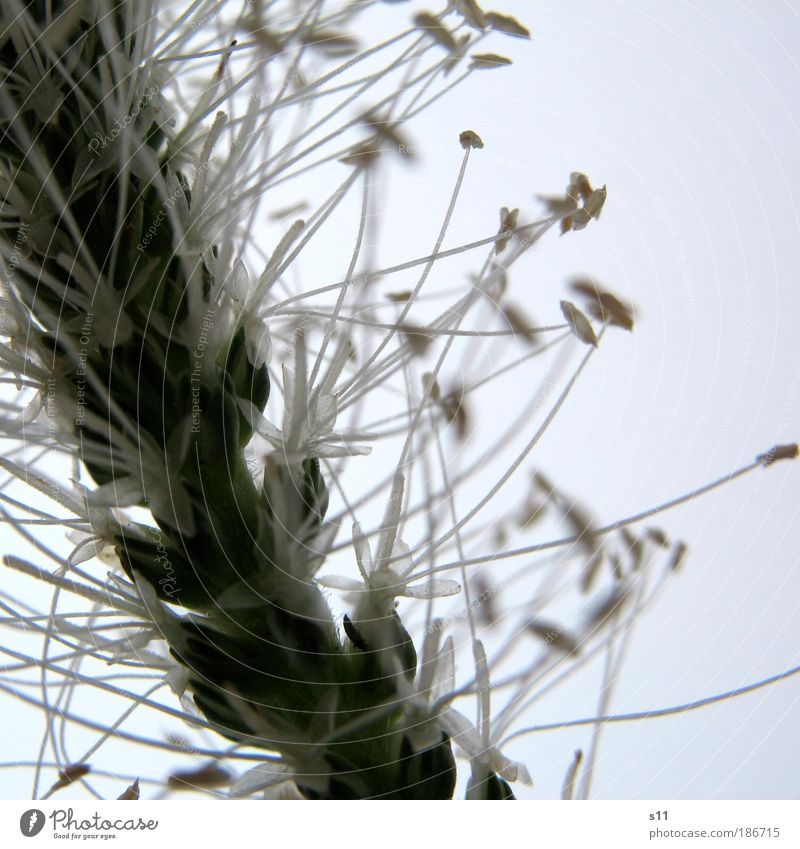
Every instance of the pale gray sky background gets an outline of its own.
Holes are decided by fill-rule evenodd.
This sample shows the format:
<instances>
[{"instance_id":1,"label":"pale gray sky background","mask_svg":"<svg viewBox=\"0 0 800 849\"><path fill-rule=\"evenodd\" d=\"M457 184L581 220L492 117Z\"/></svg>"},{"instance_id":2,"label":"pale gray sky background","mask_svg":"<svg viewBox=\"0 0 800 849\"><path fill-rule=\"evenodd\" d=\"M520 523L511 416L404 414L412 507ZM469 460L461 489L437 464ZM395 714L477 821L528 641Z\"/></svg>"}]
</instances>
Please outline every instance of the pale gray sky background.
<instances>
[{"instance_id":1,"label":"pale gray sky background","mask_svg":"<svg viewBox=\"0 0 800 849\"><path fill-rule=\"evenodd\" d=\"M498 0L493 5L525 22L533 32L533 41L497 40L492 47L514 57L514 67L475 75L414 124L424 163L393 182L385 226L400 258L422 254L449 193L459 152L452 142L466 126L478 131L486 144L472 158L459 210L520 206L531 219L539 210L535 195L562 192L571 170L582 170L609 191L601 219L581 233L548 237L511 279L514 297L545 323L560 321L558 302L571 275L590 274L639 306L641 317L633 334L609 333L534 459L606 522L651 506L735 469L775 443L800 440L800 237L797 197L800 175L798 116L800 21L796 7L784 2L525 2ZM654 610L640 624L610 709L615 713L660 708L732 689L796 665L800 654L800 524L800 465L779 464L662 517L661 526L690 544L690 557ZM609 727L604 735L594 783L595 798L797 798L800 793L800 677L687 716ZM588 733L582 729L523 738L512 751L529 765L537 785L525 797L548 798L557 795L573 749L587 744ZM584 717L598 685L595 677L561 693L529 718L535 723ZM34 755L18 705L2 699L4 759ZM453 225L452 244L485 234L466 214ZM19 796L19 777L2 770L0 794ZM517 399L499 397L494 415L504 419ZM410 7L396 4L382 10L403 16Z\"/></svg>"},{"instance_id":2,"label":"pale gray sky background","mask_svg":"<svg viewBox=\"0 0 800 849\"><path fill-rule=\"evenodd\" d=\"M800 174L797 115L799 24L797 8L788 3L568 2L505 4L534 30L533 43L520 45L503 94L463 91L441 108L456 127L474 102L490 163L486 179L471 171L475 194L510 205L509 192L556 190L566 172L576 167L610 188L602 220L579 239L547 240L534 264L541 274L531 283L551 291L571 274L590 272L640 305L642 318L632 338L610 334L553 434L538 459L571 491L582 493L609 521L733 470L774 442L797 440L800 432L800 351L798 344L800 245L796 188ZM622 712L676 704L744 684L797 664L800 628L798 559L800 475L788 464L747 479L663 519L668 530L692 544L686 569L640 628L612 709ZM798 716L800 681L794 681L690 716L608 728L595 778L597 798L709 797L797 798L800 793ZM528 760L545 794L553 791L564 772L550 740L531 738ZM566 704L550 706L544 721L572 715Z\"/></svg>"}]
</instances>

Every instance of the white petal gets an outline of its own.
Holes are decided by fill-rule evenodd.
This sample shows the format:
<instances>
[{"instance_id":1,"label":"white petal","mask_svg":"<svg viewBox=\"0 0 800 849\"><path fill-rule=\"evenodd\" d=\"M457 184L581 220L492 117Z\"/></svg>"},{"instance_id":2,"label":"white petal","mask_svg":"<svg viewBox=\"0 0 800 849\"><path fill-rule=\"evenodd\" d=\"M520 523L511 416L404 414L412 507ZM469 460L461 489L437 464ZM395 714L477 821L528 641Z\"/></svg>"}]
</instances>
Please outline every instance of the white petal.
<instances>
[{"instance_id":1,"label":"white petal","mask_svg":"<svg viewBox=\"0 0 800 849\"><path fill-rule=\"evenodd\" d=\"M440 722L456 745L465 751L470 758L477 758L482 761L486 760L484 747L480 735L475 727L464 715L452 708L447 708L439 714Z\"/></svg>"},{"instance_id":2,"label":"white petal","mask_svg":"<svg viewBox=\"0 0 800 849\"><path fill-rule=\"evenodd\" d=\"M527 786L532 786L534 782L526 766L522 763L517 762L518 772L518 780Z\"/></svg>"},{"instance_id":3,"label":"white petal","mask_svg":"<svg viewBox=\"0 0 800 849\"><path fill-rule=\"evenodd\" d=\"M384 515L381 532L379 538L376 556L378 562L388 559L394 544L401 517L404 491L404 477L398 470L394 476L392 487Z\"/></svg>"},{"instance_id":4,"label":"white petal","mask_svg":"<svg viewBox=\"0 0 800 849\"><path fill-rule=\"evenodd\" d=\"M404 578L409 574L413 567L413 562L410 553L410 549L403 541L398 539L393 545L391 557L391 570Z\"/></svg>"},{"instance_id":5,"label":"white petal","mask_svg":"<svg viewBox=\"0 0 800 849\"><path fill-rule=\"evenodd\" d=\"M43 409L45 396L44 392L37 392L30 402L25 408L22 413L21 420L24 425L29 425L33 423L40 412Z\"/></svg>"},{"instance_id":6,"label":"white petal","mask_svg":"<svg viewBox=\"0 0 800 849\"><path fill-rule=\"evenodd\" d=\"M433 684L433 699L437 700L449 695L455 691L455 654L453 637L449 636L446 641L438 659L435 676Z\"/></svg>"},{"instance_id":7,"label":"white petal","mask_svg":"<svg viewBox=\"0 0 800 849\"><path fill-rule=\"evenodd\" d=\"M157 624L163 628L164 626L171 625L176 618L159 599L155 590L148 580L134 572L134 576L133 580L142 604L148 615Z\"/></svg>"},{"instance_id":8,"label":"white petal","mask_svg":"<svg viewBox=\"0 0 800 849\"><path fill-rule=\"evenodd\" d=\"M271 339L266 323L255 316L250 316L245 323L245 342L248 360L255 368L259 368L269 361L271 353Z\"/></svg>"},{"instance_id":9,"label":"white petal","mask_svg":"<svg viewBox=\"0 0 800 849\"><path fill-rule=\"evenodd\" d=\"M527 769L524 765L511 760L502 754L498 749L493 747L489 751L489 763L494 772L509 783L520 781L528 785L533 784Z\"/></svg>"},{"instance_id":10,"label":"white petal","mask_svg":"<svg viewBox=\"0 0 800 849\"><path fill-rule=\"evenodd\" d=\"M301 794L293 780L290 779L266 789L263 793L262 798L266 800L288 801L291 800L305 800L305 797Z\"/></svg>"},{"instance_id":11,"label":"white petal","mask_svg":"<svg viewBox=\"0 0 800 849\"><path fill-rule=\"evenodd\" d=\"M369 578L373 571L373 564L368 540L364 534L361 526L358 522L354 522L352 531L353 537L353 541L358 567L365 582L369 584Z\"/></svg>"},{"instance_id":12,"label":"white petal","mask_svg":"<svg viewBox=\"0 0 800 849\"><path fill-rule=\"evenodd\" d=\"M334 444L328 440L313 443L313 452L316 457L321 458L333 458L359 456L369 455L373 449L369 446L354 445L349 443L341 444ZM308 455L309 451L303 451L304 457Z\"/></svg>"},{"instance_id":13,"label":"white petal","mask_svg":"<svg viewBox=\"0 0 800 849\"><path fill-rule=\"evenodd\" d=\"M491 691L489 671L485 650L481 641L476 639L473 644L473 652L476 670L476 684L478 688L481 720L481 735L484 743L488 748L490 736L491 698Z\"/></svg>"},{"instance_id":14,"label":"white petal","mask_svg":"<svg viewBox=\"0 0 800 849\"><path fill-rule=\"evenodd\" d=\"M165 680L173 693L179 697L183 696L189 683L189 670L181 665L176 664L165 674Z\"/></svg>"},{"instance_id":15,"label":"white petal","mask_svg":"<svg viewBox=\"0 0 800 849\"><path fill-rule=\"evenodd\" d=\"M270 761L266 761L243 774L232 786L230 795L234 797L242 797L268 788L291 779L292 773L287 765Z\"/></svg>"},{"instance_id":16,"label":"white petal","mask_svg":"<svg viewBox=\"0 0 800 849\"><path fill-rule=\"evenodd\" d=\"M308 438L310 422L310 410L307 380L307 352L305 331L295 334L294 343L294 372L284 366L285 406L283 429L286 440L294 450L302 445Z\"/></svg>"},{"instance_id":17,"label":"white petal","mask_svg":"<svg viewBox=\"0 0 800 849\"><path fill-rule=\"evenodd\" d=\"M292 411L295 393L296 380L294 371L284 364L282 366L282 372L284 391L284 411L282 424L284 432L291 433L292 421ZM299 344L299 338L295 345Z\"/></svg>"},{"instance_id":18,"label":"white petal","mask_svg":"<svg viewBox=\"0 0 800 849\"><path fill-rule=\"evenodd\" d=\"M335 395L328 394L320 396L317 403L316 418L314 425L315 432L322 433L327 433L331 432L336 420L338 409L338 401Z\"/></svg>"},{"instance_id":19,"label":"white petal","mask_svg":"<svg viewBox=\"0 0 800 849\"><path fill-rule=\"evenodd\" d=\"M152 629L143 629L135 634L125 637L124 641L117 647L113 653L113 660L117 661L125 659L137 659L140 653L152 640L157 633Z\"/></svg>"},{"instance_id":20,"label":"white petal","mask_svg":"<svg viewBox=\"0 0 800 849\"><path fill-rule=\"evenodd\" d=\"M238 310L241 310L245 303L251 287L248 273L244 264L241 260L237 260L225 281L225 285Z\"/></svg>"},{"instance_id":21,"label":"white petal","mask_svg":"<svg viewBox=\"0 0 800 849\"><path fill-rule=\"evenodd\" d=\"M418 692L429 702L433 696L433 688L440 663L439 656L439 645L443 621L438 619L431 623L425 634L420 661L420 671L417 684Z\"/></svg>"},{"instance_id":22,"label":"white petal","mask_svg":"<svg viewBox=\"0 0 800 849\"><path fill-rule=\"evenodd\" d=\"M280 430L278 429L266 419L252 402L243 398L237 398L239 408L248 423L253 430L268 441L274 448L278 449L282 446L284 441Z\"/></svg>"},{"instance_id":23,"label":"white petal","mask_svg":"<svg viewBox=\"0 0 800 849\"><path fill-rule=\"evenodd\" d=\"M427 581L411 587L406 587L401 595L409 598L422 599L428 599L451 596L457 594L461 591L461 586L455 581L448 579L435 579L431 582Z\"/></svg>"},{"instance_id":24,"label":"white petal","mask_svg":"<svg viewBox=\"0 0 800 849\"><path fill-rule=\"evenodd\" d=\"M91 559L99 555L103 543L93 536L90 536L78 544L67 557L67 561L70 566L78 565Z\"/></svg>"}]
</instances>

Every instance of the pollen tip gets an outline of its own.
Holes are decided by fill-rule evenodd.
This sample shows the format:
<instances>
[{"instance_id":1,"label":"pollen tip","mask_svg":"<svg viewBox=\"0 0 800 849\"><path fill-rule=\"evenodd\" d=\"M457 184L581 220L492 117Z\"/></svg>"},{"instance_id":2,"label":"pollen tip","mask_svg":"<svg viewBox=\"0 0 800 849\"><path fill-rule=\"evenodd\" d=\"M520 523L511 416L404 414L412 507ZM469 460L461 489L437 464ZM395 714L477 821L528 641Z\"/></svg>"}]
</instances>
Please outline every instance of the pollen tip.
<instances>
[{"instance_id":1,"label":"pollen tip","mask_svg":"<svg viewBox=\"0 0 800 849\"><path fill-rule=\"evenodd\" d=\"M795 460L800 454L800 445L795 443L775 445L766 452L761 454L756 457L756 461L766 468L776 462L783 460Z\"/></svg>"},{"instance_id":2,"label":"pollen tip","mask_svg":"<svg viewBox=\"0 0 800 849\"><path fill-rule=\"evenodd\" d=\"M466 130L460 133L459 138L462 148L467 149L482 149L484 144L480 136L475 132L471 130Z\"/></svg>"}]
</instances>

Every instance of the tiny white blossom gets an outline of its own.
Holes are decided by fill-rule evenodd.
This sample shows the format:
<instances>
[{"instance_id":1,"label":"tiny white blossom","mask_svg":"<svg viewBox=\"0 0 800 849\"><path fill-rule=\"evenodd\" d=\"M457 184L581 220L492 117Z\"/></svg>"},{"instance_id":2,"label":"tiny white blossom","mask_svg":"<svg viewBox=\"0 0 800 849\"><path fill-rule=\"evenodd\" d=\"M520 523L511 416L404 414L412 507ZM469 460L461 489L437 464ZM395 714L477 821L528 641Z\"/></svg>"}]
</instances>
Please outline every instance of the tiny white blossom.
<instances>
[{"instance_id":1,"label":"tiny white blossom","mask_svg":"<svg viewBox=\"0 0 800 849\"><path fill-rule=\"evenodd\" d=\"M289 465L297 463L308 457L325 458L344 457L370 453L370 447L358 444L357 437L340 433L334 430L338 411L337 395L332 392L310 392L306 379L305 349L301 332L295 346L295 370L283 365L284 411L281 430L274 426L248 399L239 399L240 409L254 431L270 445L273 457L279 462ZM365 433L360 438L370 438Z\"/></svg>"},{"instance_id":2,"label":"tiny white blossom","mask_svg":"<svg viewBox=\"0 0 800 849\"><path fill-rule=\"evenodd\" d=\"M373 558L368 541L359 523L353 524L353 543L357 562L363 581L343 576L332 575L318 577L318 582L325 586L354 593L368 593L386 602L392 602L395 598L402 597L417 599L430 599L458 594L462 587L455 581L448 579L435 579L412 585L416 579L408 579L412 568L412 560L408 546L400 540L396 540L392 547L390 556Z\"/></svg>"},{"instance_id":3,"label":"tiny white blossom","mask_svg":"<svg viewBox=\"0 0 800 849\"><path fill-rule=\"evenodd\" d=\"M532 785L532 779L525 765L509 759L494 745L486 746L481 734L472 722L458 711L452 708L446 708L439 713L439 721L455 744L467 754L470 759L490 769L506 781L513 782L519 781L527 785Z\"/></svg>"},{"instance_id":4,"label":"tiny white blossom","mask_svg":"<svg viewBox=\"0 0 800 849\"><path fill-rule=\"evenodd\" d=\"M409 734L420 749L431 745L440 738L441 729L445 731L454 743L473 761L491 770L508 782L520 781L528 786L533 783L525 765L507 758L492 741L487 720L483 733L463 714L449 705L456 692L455 669L455 648L452 636L448 637L440 652L438 646L443 623L435 620L428 629L423 644L420 668L414 688L406 695L409 700L408 715ZM482 691L488 694L486 682L482 682Z\"/></svg>"}]
</instances>

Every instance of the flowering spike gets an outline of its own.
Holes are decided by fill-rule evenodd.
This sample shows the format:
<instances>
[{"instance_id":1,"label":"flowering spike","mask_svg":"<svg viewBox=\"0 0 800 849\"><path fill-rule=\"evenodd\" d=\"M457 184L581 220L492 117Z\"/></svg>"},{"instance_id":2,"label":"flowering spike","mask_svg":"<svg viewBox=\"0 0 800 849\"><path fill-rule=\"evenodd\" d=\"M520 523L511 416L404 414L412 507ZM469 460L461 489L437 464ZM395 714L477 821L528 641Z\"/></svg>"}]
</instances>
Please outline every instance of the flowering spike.
<instances>
[{"instance_id":1,"label":"flowering spike","mask_svg":"<svg viewBox=\"0 0 800 849\"><path fill-rule=\"evenodd\" d=\"M554 421L593 351L587 352L548 411L539 417L552 383L531 389L531 375L569 335L562 326L536 327L512 297L513 265L550 229L579 230L601 214L607 192L574 171L562 197L546 198L546 217L525 225L512 202L493 220L478 209L473 242L448 244L472 151L484 145L474 130L459 134L462 155L437 234L423 253L383 267L374 246L386 175L370 170L387 147L410 159L406 123L460 82L447 74L507 66L490 44L498 33L528 39L529 31L509 15L483 11L476 0L451 0L442 14L417 13L413 28L363 48L352 21L370 3L249 3L241 16L231 4L200 0L175 9L159 0L104 3L9 3L0 44L4 285L0 300L3 453L2 522L33 555L4 557L16 581L31 582L48 597L3 598L2 629L11 635L11 688L23 702L44 712L46 732L33 770L33 798L42 798L44 768L61 768L52 790L119 793L116 754L101 768L107 742L149 744L169 757L194 751L198 767L164 772L163 792L278 798L452 798L456 784L456 755L466 761L468 798L513 799L513 782L530 783L528 770L502 752L511 727L544 691L606 647L614 676L625 646L612 644L652 600L647 579L656 545L674 570L687 550L653 529L637 534L627 528L720 483L602 528L539 474L531 491L512 478ZM566 300L561 308L574 336L596 348L593 320L632 329L634 308L593 284L574 287L586 301L586 315ZM501 375L531 404L486 442L475 414L492 407ZM569 535L510 549L536 522L558 511ZM546 550L558 555L557 587L544 560L491 574L488 563ZM567 594L578 623L549 624L544 605ZM95 691L122 709L103 718L77 712ZM186 724L193 735L140 736L159 717ZM779 445L736 474L798 455L797 445ZM509 448L509 459L485 494L473 488L481 469L494 469ZM82 757L67 762L77 724L94 737ZM455 279L443 260L478 258ZM354 557L341 533L351 521ZM120 798L139 798L138 778ZM41 639L42 651L28 654L31 637ZM52 527L64 527L64 541L53 543ZM564 794L572 796L578 756ZM132 734L128 717L147 716ZM360 207L352 229L341 219ZM353 519L370 514L368 533ZM325 574L337 562L347 574Z\"/></svg>"}]
</instances>

